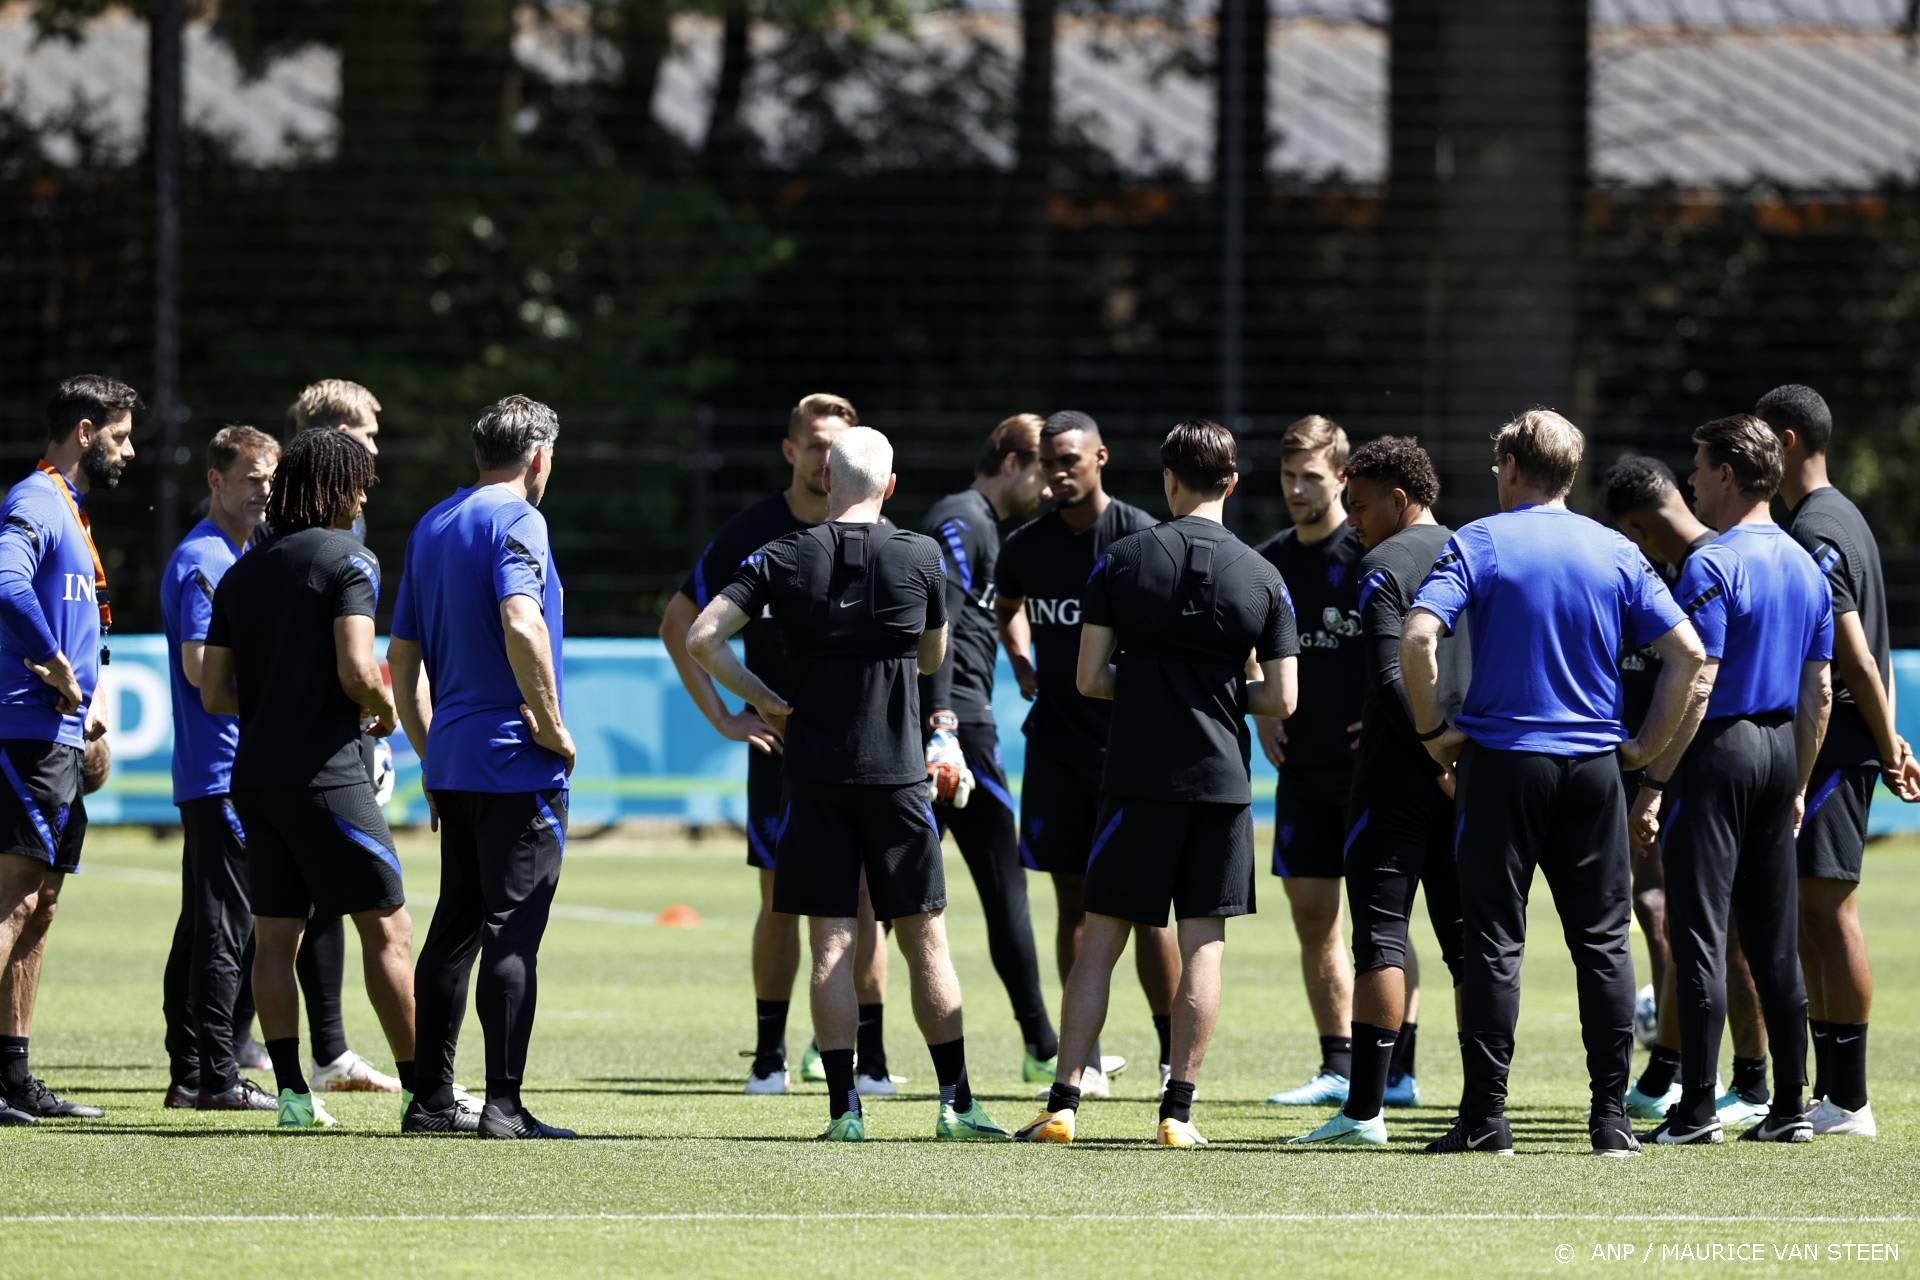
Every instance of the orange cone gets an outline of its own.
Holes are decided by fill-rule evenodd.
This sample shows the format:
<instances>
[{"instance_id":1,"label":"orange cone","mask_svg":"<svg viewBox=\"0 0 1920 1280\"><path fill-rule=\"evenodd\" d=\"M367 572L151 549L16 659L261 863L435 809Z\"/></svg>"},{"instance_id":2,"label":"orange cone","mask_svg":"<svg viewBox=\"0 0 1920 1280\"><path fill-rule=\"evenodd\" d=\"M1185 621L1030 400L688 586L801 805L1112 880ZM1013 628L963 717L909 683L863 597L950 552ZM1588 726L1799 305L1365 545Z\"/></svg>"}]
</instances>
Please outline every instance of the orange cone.
<instances>
[{"instance_id":1,"label":"orange cone","mask_svg":"<svg viewBox=\"0 0 1920 1280\"><path fill-rule=\"evenodd\" d=\"M697 927L703 923L701 915L691 906L684 904L673 904L662 909L657 916L657 924L663 927L682 928L690 928Z\"/></svg>"}]
</instances>

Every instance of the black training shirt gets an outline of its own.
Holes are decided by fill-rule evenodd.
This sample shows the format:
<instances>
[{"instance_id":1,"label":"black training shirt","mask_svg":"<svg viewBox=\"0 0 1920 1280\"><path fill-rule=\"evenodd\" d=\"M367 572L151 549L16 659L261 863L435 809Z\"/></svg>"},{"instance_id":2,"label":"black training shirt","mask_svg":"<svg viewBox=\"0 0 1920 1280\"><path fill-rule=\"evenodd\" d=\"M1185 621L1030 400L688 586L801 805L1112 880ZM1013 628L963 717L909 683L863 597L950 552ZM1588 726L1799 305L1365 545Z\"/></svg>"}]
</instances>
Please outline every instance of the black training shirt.
<instances>
[{"instance_id":1,"label":"black training shirt","mask_svg":"<svg viewBox=\"0 0 1920 1280\"><path fill-rule=\"evenodd\" d=\"M1030 753L1043 756L1050 767L1068 767L1091 781L1100 779L1112 710L1107 703L1084 698L1077 690L1076 675L1082 615L1082 594L1096 562L1120 539L1158 523L1147 512L1115 499L1083 532L1070 529L1055 509L1011 533L1001 551L996 572L998 596L1022 600L1030 628L1038 692L1024 724Z\"/></svg>"},{"instance_id":2,"label":"black training shirt","mask_svg":"<svg viewBox=\"0 0 1920 1280\"><path fill-rule=\"evenodd\" d=\"M1115 797L1236 804L1250 803L1250 737L1247 726L1246 665L1250 654L1262 662L1298 654L1299 648L1288 590L1273 567L1217 522L1189 515L1117 541L1095 568L1085 591L1085 622L1115 629L1118 639L1117 678L1103 788Z\"/></svg>"},{"instance_id":3,"label":"black training shirt","mask_svg":"<svg viewBox=\"0 0 1920 1280\"><path fill-rule=\"evenodd\" d=\"M998 637L995 613L995 572L1000 546L996 513L990 501L977 490L969 489L938 500L922 523L921 532L937 541L945 561L947 614L951 627L947 657L938 673L922 680L922 711L952 710L962 725L993 725L991 708Z\"/></svg>"},{"instance_id":4,"label":"black training shirt","mask_svg":"<svg viewBox=\"0 0 1920 1280\"><path fill-rule=\"evenodd\" d=\"M274 537L237 560L217 588L205 643L233 650L240 706L239 733L232 774L232 789L284 786L334 787L368 781L360 750L362 709L344 692L338 679L333 624L341 616L374 616L379 586L379 565L374 553L347 531L314 528Z\"/></svg>"},{"instance_id":5,"label":"black training shirt","mask_svg":"<svg viewBox=\"0 0 1920 1280\"><path fill-rule=\"evenodd\" d=\"M1624 704L1623 721L1631 733L1637 733L1644 724L1652 705L1654 690L1663 666L1656 649L1649 645L1627 651L1620 664ZM1685 559L1679 564L1669 566L1650 561L1671 590L1677 583L1686 563ZM1688 556L1712 542L1717 535L1709 529L1688 546Z\"/></svg>"},{"instance_id":6,"label":"black training shirt","mask_svg":"<svg viewBox=\"0 0 1920 1280\"><path fill-rule=\"evenodd\" d=\"M1365 550L1356 533L1344 523L1317 543L1302 542L1295 527L1284 530L1263 542L1257 549L1280 573L1294 606L1299 634L1299 697L1295 714L1286 721L1285 773L1303 780L1326 779L1342 789L1353 768L1352 736L1346 728L1358 720L1366 684L1366 663L1360 636L1358 566Z\"/></svg>"},{"instance_id":7,"label":"black training shirt","mask_svg":"<svg viewBox=\"0 0 1920 1280\"><path fill-rule=\"evenodd\" d=\"M1367 689L1362 719L1361 752L1353 786L1364 804L1381 792L1406 795L1416 782L1427 787L1442 772L1420 741L1406 699L1400 663L1400 644L1405 616L1418 589L1454 532L1441 524L1417 524L1395 533L1366 555L1359 566L1359 605L1367 657ZM1449 719L1459 712L1471 674L1471 651L1464 614L1453 633L1443 634L1437 649L1439 712Z\"/></svg>"},{"instance_id":8,"label":"black training shirt","mask_svg":"<svg viewBox=\"0 0 1920 1280\"><path fill-rule=\"evenodd\" d=\"M1889 631L1883 570L1877 541L1857 506L1836 488L1828 486L1810 492L1792 512L1787 527L1796 540L1809 552L1831 585L1834 618L1849 612L1857 612L1863 632L1884 683L1891 680ZM1817 770L1881 763L1876 745L1850 689L1835 674L1834 703L1828 730L1816 764Z\"/></svg>"},{"instance_id":9,"label":"black training shirt","mask_svg":"<svg viewBox=\"0 0 1920 1280\"><path fill-rule=\"evenodd\" d=\"M707 546L679 589L701 610L732 578L749 555L767 544L811 526L793 515L782 492L760 499L726 522ZM745 665L776 693L791 700L793 685L791 665L778 628L767 618L756 612L742 632Z\"/></svg>"},{"instance_id":10,"label":"black training shirt","mask_svg":"<svg viewBox=\"0 0 1920 1280\"><path fill-rule=\"evenodd\" d=\"M794 708L785 736L784 775L791 781L901 785L926 779L918 691L917 650L921 634L947 622L941 553L932 539L884 525L829 522L786 536L751 553L719 593L754 618L768 609L791 662L791 691L778 690Z\"/></svg>"}]
</instances>

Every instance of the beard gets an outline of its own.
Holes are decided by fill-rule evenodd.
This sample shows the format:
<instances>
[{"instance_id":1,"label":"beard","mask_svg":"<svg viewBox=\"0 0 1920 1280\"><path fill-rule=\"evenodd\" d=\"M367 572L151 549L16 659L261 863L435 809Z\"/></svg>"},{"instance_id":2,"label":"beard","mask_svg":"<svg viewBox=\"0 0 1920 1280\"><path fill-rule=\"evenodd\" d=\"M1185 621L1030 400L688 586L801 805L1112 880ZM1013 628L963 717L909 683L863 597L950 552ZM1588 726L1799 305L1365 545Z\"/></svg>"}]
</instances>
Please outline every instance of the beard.
<instances>
[{"instance_id":1,"label":"beard","mask_svg":"<svg viewBox=\"0 0 1920 1280\"><path fill-rule=\"evenodd\" d=\"M97 436L91 446L86 450L81 459L81 465L91 487L111 488L117 485L125 469L125 463L109 462L105 446L106 442L104 436Z\"/></svg>"},{"instance_id":2,"label":"beard","mask_svg":"<svg viewBox=\"0 0 1920 1280\"><path fill-rule=\"evenodd\" d=\"M1296 525L1315 525L1324 521L1331 507L1331 503L1323 503L1298 512L1290 507L1289 512Z\"/></svg>"}]
</instances>

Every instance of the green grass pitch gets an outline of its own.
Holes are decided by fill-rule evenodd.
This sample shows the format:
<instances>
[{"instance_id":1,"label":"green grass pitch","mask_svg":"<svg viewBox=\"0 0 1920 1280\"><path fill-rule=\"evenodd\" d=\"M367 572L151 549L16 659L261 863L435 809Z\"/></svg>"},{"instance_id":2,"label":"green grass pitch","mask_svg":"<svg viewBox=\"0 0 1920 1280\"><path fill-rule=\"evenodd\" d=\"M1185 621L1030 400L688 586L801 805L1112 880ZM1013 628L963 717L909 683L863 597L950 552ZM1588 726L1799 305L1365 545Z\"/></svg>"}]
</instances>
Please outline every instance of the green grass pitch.
<instances>
[{"instance_id":1,"label":"green grass pitch","mask_svg":"<svg viewBox=\"0 0 1920 1280\"><path fill-rule=\"evenodd\" d=\"M1422 1109L1391 1113L1388 1151L1307 1153L1280 1145L1323 1114L1265 1106L1266 1093L1304 1080L1317 1056L1280 887L1262 877L1262 914L1230 927L1223 1016L1201 1084L1196 1119L1214 1146L1194 1153L1151 1148L1154 1035L1124 960L1104 1044L1135 1061L1112 1102L1088 1103L1074 1149L932 1144L931 1068L912 1025L897 953L887 1028L894 1070L913 1077L902 1098L872 1105L864 1147L810 1145L827 1112L818 1085L779 1099L741 1096L752 1023L746 952L757 891L736 840L575 839L544 951L528 1100L545 1119L579 1128L591 1141L539 1145L400 1139L391 1096L335 1098L338 1131L277 1134L269 1117L164 1112L159 977L178 901L178 843L96 831L54 929L33 1040L36 1066L58 1090L109 1107L108 1119L0 1132L0 1275L991 1275L1270 1274L1569 1274L1631 1265L1713 1272L1775 1266L1784 1250L1847 1266L1847 1245L1897 1249L1896 1272L1920 1265L1915 1189L1920 1167L1920 844L1880 843L1868 858L1864 909L1878 983L1873 1036L1873 1099L1883 1136L1875 1141L1822 1139L1809 1146L1655 1150L1628 1162L1585 1155L1583 1070L1569 967L1543 882L1536 889L1513 1097L1517 1158L1423 1158L1417 1146L1445 1128L1460 1081L1450 1000L1430 998L1420 1019ZM1019 1085L1020 1042L988 959L976 896L953 854L950 928L965 994L973 1082L995 1117L1012 1128L1034 1112L1033 1087ZM437 876L428 836L402 837L421 937ZM388 1056L350 964L346 1010L352 1043L385 1067ZM696 928L659 928L651 914L679 902L705 917ZM460 1073L478 1086L480 1029L468 1018ZM1034 917L1050 940L1051 891L1033 877ZM789 1034L793 1062L808 1036L803 990ZM1438 976L1437 954L1420 919L1416 935Z\"/></svg>"}]
</instances>

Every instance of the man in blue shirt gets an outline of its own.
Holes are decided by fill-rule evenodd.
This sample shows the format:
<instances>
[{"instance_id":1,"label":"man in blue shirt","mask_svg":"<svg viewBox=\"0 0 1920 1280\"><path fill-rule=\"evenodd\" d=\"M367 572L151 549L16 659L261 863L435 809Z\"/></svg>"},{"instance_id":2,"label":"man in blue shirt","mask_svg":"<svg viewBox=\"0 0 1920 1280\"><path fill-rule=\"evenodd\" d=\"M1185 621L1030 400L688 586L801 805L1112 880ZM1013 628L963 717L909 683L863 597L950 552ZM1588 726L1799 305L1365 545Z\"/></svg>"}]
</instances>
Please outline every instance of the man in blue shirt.
<instances>
[{"instance_id":1,"label":"man in blue shirt","mask_svg":"<svg viewBox=\"0 0 1920 1280\"><path fill-rule=\"evenodd\" d=\"M0 1126L29 1124L42 1117L99 1117L101 1109L70 1102L51 1092L29 1069L28 1040L46 937L66 875L78 869L87 822L82 790L84 744L106 732L90 711L111 619L105 574L83 503L92 490L116 485L133 455L131 415L141 402L132 387L101 375L81 375L62 383L49 402L47 453L32 473L8 491L0 534L0 779L0 1022Z\"/></svg>"},{"instance_id":2,"label":"man in blue shirt","mask_svg":"<svg viewBox=\"0 0 1920 1280\"><path fill-rule=\"evenodd\" d=\"M1832 595L1810 555L1770 518L1769 506L1782 472L1780 444L1763 422L1749 414L1711 421L1692 435L1697 447L1692 483L1700 516L1725 532L1686 561L1676 592L1701 638L1707 659L1700 678L1712 688L1703 716L1694 710L1647 772L1633 806L1633 820L1643 838L1655 827L1661 794L1671 782L1676 793L1666 824L1667 901L1681 1035L1682 1095L1652 1137L1671 1146L1721 1142L1714 1086L1726 997L1727 927L1737 917L1768 1026L1775 1078L1770 1112L1744 1136L1753 1141L1807 1142L1814 1136L1803 1111L1806 997L1797 955L1795 826L1828 717L1833 626Z\"/></svg>"},{"instance_id":3,"label":"man in blue shirt","mask_svg":"<svg viewBox=\"0 0 1920 1280\"><path fill-rule=\"evenodd\" d=\"M185 836L182 904L163 978L163 1004L171 1078L164 1105L209 1110L275 1110L275 1097L237 1074L235 1008L252 964L252 911L247 890L245 836L228 791L239 725L232 717L209 714L201 705L199 690L206 639L216 587L263 521L280 449L275 439L249 426L227 426L214 436L207 450L208 513L182 540L162 572L160 607L168 646L173 735L173 792Z\"/></svg>"},{"instance_id":4,"label":"man in blue shirt","mask_svg":"<svg viewBox=\"0 0 1920 1280\"><path fill-rule=\"evenodd\" d=\"M480 1132L485 1138L572 1139L574 1132L541 1123L519 1097L535 1012L537 955L565 854L567 789L576 753L561 712L562 588L539 507L551 474L559 423L551 407L517 394L488 407L471 429L479 479L429 510L409 539L388 654L402 723L423 757L424 784L441 836L441 893L416 970L418 1093L404 1111L404 1133ZM477 1007L486 1041L486 1105L477 1120L456 1105L453 1083L455 1045L475 953L481 960Z\"/></svg>"},{"instance_id":5,"label":"man in blue shirt","mask_svg":"<svg viewBox=\"0 0 1920 1280\"><path fill-rule=\"evenodd\" d=\"M1530 885L1536 865L1547 876L1575 964L1592 1099L1590 1135L1596 1154L1633 1155L1639 1147L1622 1109L1631 1057L1634 992L1629 935L1630 868L1620 763L1636 769L1666 746L1680 722L1704 655L1693 629L1645 558L1626 538L1568 510L1564 501L1584 453L1584 435L1560 414L1538 408L1505 425L1494 441L1500 513L1469 524L1453 535L1415 596L1402 632L1402 677L1417 735L1442 767L1456 766L1456 847L1463 921L1462 1041L1465 1081L1459 1120L1428 1151L1512 1154L1512 1138L1505 1112ZM1459 715L1451 722L1437 712L1437 641L1464 615L1470 618L1472 676ZM1646 722L1631 739L1623 722L1619 653L1652 642L1665 663Z\"/></svg>"}]
</instances>

